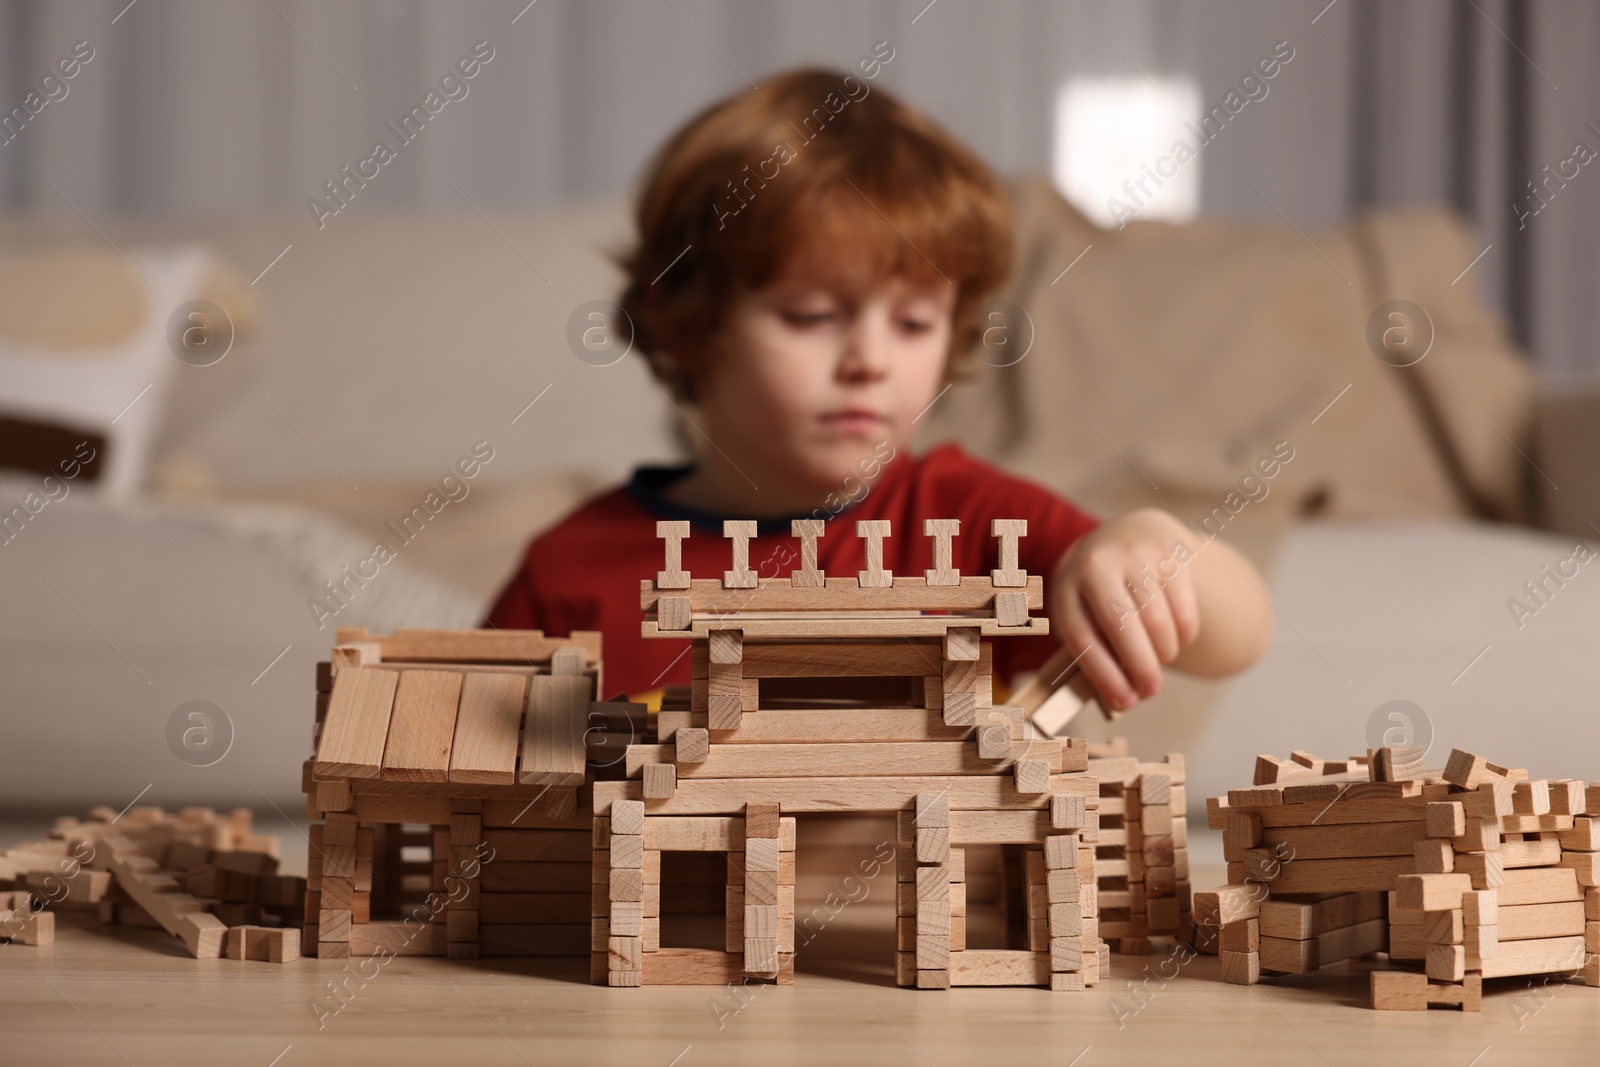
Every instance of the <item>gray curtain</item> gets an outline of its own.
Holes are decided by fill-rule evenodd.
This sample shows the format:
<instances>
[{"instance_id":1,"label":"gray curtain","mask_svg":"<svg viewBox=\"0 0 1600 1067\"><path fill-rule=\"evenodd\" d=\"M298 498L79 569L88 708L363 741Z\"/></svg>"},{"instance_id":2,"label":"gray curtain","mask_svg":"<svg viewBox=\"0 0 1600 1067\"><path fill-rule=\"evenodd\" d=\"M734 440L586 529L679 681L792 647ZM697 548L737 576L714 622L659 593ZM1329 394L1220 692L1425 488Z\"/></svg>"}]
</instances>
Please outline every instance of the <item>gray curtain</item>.
<instances>
[{"instance_id":1,"label":"gray curtain","mask_svg":"<svg viewBox=\"0 0 1600 1067\"><path fill-rule=\"evenodd\" d=\"M1502 310L1549 379L1599 375L1600 167L1571 165L1576 143L1600 150L1600 6L1584 0L1293 0L935 0L831 0L755 3L737 0L451 0L5 0L0 3L0 106L9 115L82 40L95 56L0 148L0 206L11 211L87 216L301 208L347 165L353 165L480 40L495 56L420 136L359 193L362 210L554 204L627 192L650 152L673 127L709 101L799 62L848 66L885 39L896 51L880 82L932 113L1007 173L1048 168L1054 93L1069 75L1194 76L1211 107L1278 41L1289 41L1296 58L1202 156L1202 201L1205 212L1311 228L1371 207L1442 201L1474 221L1487 252L1458 283L1477 287ZM1528 182L1547 181L1537 215L1527 211Z\"/></svg>"}]
</instances>

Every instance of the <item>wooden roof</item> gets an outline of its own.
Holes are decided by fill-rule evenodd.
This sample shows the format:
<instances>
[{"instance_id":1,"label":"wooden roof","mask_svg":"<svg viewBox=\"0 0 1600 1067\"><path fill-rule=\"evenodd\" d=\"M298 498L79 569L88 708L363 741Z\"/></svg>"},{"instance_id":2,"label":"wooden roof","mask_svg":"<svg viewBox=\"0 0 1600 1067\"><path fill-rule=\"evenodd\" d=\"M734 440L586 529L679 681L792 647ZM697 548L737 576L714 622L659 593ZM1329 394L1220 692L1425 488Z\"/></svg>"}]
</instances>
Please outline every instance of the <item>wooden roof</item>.
<instances>
[{"instance_id":1,"label":"wooden roof","mask_svg":"<svg viewBox=\"0 0 1600 1067\"><path fill-rule=\"evenodd\" d=\"M584 782L584 738L595 682L589 673L549 674L527 667L450 664L405 665L374 663L337 670L312 772L319 779L347 778L428 783L576 786Z\"/></svg>"}]
</instances>

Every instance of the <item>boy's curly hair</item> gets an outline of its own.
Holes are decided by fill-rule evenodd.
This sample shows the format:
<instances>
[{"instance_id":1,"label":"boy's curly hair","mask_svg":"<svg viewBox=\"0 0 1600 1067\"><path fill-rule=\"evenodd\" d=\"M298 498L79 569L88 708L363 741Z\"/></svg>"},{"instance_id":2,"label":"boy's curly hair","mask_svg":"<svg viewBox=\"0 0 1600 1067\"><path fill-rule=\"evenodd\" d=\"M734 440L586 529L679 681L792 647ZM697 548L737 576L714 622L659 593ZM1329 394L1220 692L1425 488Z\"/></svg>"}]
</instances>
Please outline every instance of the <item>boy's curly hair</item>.
<instances>
[{"instance_id":1,"label":"boy's curly hair","mask_svg":"<svg viewBox=\"0 0 1600 1067\"><path fill-rule=\"evenodd\" d=\"M635 347L647 357L654 373L680 399L691 400L703 347L721 325L721 311L738 293L761 288L792 268L848 292L859 292L897 275L918 284L957 286L946 376L958 376L982 332L979 306L1007 275L1012 255L1010 205L1003 185L978 157L930 119L855 75L823 69L798 69L708 107L676 132L656 153L644 175L634 212L639 241L616 259L628 275L620 305L631 321Z\"/></svg>"}]
</instances>

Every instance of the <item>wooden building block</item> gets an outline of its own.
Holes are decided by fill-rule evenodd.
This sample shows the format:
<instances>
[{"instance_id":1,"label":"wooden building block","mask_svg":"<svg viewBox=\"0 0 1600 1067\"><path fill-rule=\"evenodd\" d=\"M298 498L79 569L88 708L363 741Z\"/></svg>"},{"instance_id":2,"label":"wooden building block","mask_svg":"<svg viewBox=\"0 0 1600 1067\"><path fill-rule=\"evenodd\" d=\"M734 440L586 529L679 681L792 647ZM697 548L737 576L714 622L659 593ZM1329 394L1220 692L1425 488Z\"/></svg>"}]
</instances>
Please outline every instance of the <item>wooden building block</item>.
<instances>
[{"instance_id":1,"label":"wooden building block","mask_svg":"<svg viewBox=\"0 0 1600 1067\"><path fill-rule=\"evenodd\" d=\"M656 526L657 537L664 541L665 569L657 573L656 586L661 589L688 589L691 585L690 574L681 568L681 541L690 536L690 524L683 520L658 520Z\"/></svg>"},{"instance_id":2,"label":"wooden building block","mask_svg":"<svg viewBox=\"0 0 1600 1067\"><path fill-rule=\"evenodd\" d=\"M297 927L268 930L267 942L268 961L274 963L288 963L298 961L301 957L301 930Z\"/></svg>"},{"instance_id":3,"label":"wooden building block","mask_svg":"<svg viewBox=\"0 0 1600 1067\"><path fill-rule=\"evenodd\" d=\"M1023 758L1017 760L1014 769L1016 788L1019 793L1026 795L1044 794L1050 792L1050 771L1048 762L1043 759Z\"/></svg>"},{"instance_id":4,"label":"wooden building block","mask_svg":"<svg viewBox=\"0 0 1600 1067\"><path fill-rule=\"evenodd\" d=\"M996 592L994 603L995 618L1000 626L1023 626L1029 621L1028 597L1026 593L1020 590Z\"/></svg>"},{"instance_id":5,"label":"wooden building block","mask_svg":"<svg viewBox=\"0 0 1600 1067\"><path fill-rule=\"evenodd\" d=\"M767 838L751 837L747 835L745 843L745 870L754 872L761 871L777 872L780 868L780 853L777 838Z\"/></svg>"},{"instance_id":6,"label":"wooden building block","mask_svg":"<svg viewBox=\"0 0 1600 1067\"><path fill-rule=\"evenodd\" d=\"M1414 846L1414 856L1417 874L1450 874L1454 869L1455 854L1449 841L1436 838L1427 838L1416 842Z\"/></svg>"},{"instance_id":7,"label":"wooden building block","mask_svg":"<svg viewBox=\"0 0 1600 1067\"><path fill-rule=\"evenodd\" d=\"M1370 974L1371 1008L1378 1010L1423 1011L1428 1008L1428 978L1426 974L1404 971L1375 971Z\"/></svg>"},{"instance_id":8,"label":"wooden building block","mask_svg":"<svg viewBox=\"0 0 1600 1067\"><path fill-rule=\"evenodd\" d=\"M1427 809L1427 832L1430 837L1441 838L1454 838L1462 836L1466 831L1466 821L1465 808L1460 802L1428 802Z\"/></svg>"},{"instance_id":9,"label":"wooden building block","mask_svg":"<svg viewBox=\"0 0 1600 1067\"><path fill-rule=\"evenodd\" d=\"M1498 892L1494 889L1473 890L1463 894L1462 899L1463 920L1468 925L1495 925L1498 921Z\"/></svg>"},{"instance_id":10,"label":"wooden building block","mask_svg":"<svg viewBox=\"0 0 1600 1067\"><path fill-rule=\"evenodd\" d=\"M610 807L610 830L612 834L639 835L644 834L645 826L644 804L638 800L615 800Z\"/></svg>"},{"instance_id":11,"label":"wooden building block","mask_svg":"<svg viewBox=\"0 0 1600 1067\"><path fill-rule=\"evenodd\" d=\"M1442 911L1462 907L1462 894L1474 888L1473 879L1466 873L1422 874L1400 875L1396 882L1396 898L1400 908L1425 911Z\"/></svg>"},{"instance_id":12,"label":"wooden building block","mask_svg":"<svg viewBox=\"0 0 1600 1067\"><path fill-rule=\"evenodd\" d=\"M944 864L950 856L950 832L949 827L919 826L916 832L916 859L919 863Z\"/></svg>"},{"instance_id":13,"label":"wooden building block","mask_svg":"<svg viewBox=\"0 0 1600 1067\"><path fill-rule=\"evenodd\" d=\"M665 631L682 631L690 629L692 617L692 599L686 595L662 595L657 600L656 616L658 628Z\"/></svg>"},{"instance_id":14,"label":"wooden building block","mask_svg":"<svg viewBox=\"0 0 1600 1067\"><path fill-rule=\"evenodd\" d=\"M322 812L342 812L348 810L352 801L351 791L348 780L343 779L315 782L315 807Z\"/></svg>"},{"instance_id":15,"label":"wooden building block","mask_svg":"<svg viewBox=\"0 0 1600 1067\"><path fill-rule=\"evenodd\" d=\"M1455 910L1424 913L1424 935L1430 944L1465 944L1465 928L1461 910Z\"/></svg>"},{"instance_id":16,"label":"wooden building block","mask_svg":"<svg viewBox=\"0 0 1600 1067\"><path fill-rule=\"evenodd\" d=\"M1484 783L1504 779L1505 769L1489 764L1480 757L1459 749L1452 749L1443 774L1444 780L1463 789L1474 790Z\"/></svg>"},{"instance_id":17,"label":"wooden building block","mask_svg":"<svg viewBox=\"0 0 1600 1067\"><path fill-rule=\"evenodd\" d=\"M1250 952L1222 951L1220 955L1222 966L1223 981L1232 984L1254 985L1260 981L1261 965L1259 954Z\"/></svg>"},{"instance_id":18,"label":"wooden building block","mask_svg":"<svg viewBox=\"0 0 1600 1067\"><path fill-rule=\"evenodd\" d=\"M728 589L753 589L758 587L757 575L749 566L748 554L749 542L757 534L757 523L752 520L725 520L723 526L724 537L730 541L731 568L723 573L722 586Z\"/></svg>"},{"instance_id":19,"label":"wooden building block","mask_svg":"<svg viewBox=\"0 0 1600 1067\"><path fill-rule=\"evenodd\" d=\"M744 829L746 838L778 838L780 834L780 808L778 804L763 802L750 802L745 805L745 825Z\"/></svg>"},{"instance_id":20,"label":"wooden building block","mask_svg":"<svg viewBox=\"0 0 1600 1067\"><path fill-rule=\"evenodd\" d=\"M1600 853L1594 852L1564 851L1555 866L1572 870L1580 886L1589 887L1600 886Z\"/></svg>"},{"instance_id":21,"label":"wooden building block","mask_svg":"<svg viewBox=\"0 0 1600 1067\"><path fill-rule=\"evenodd\" d=\"M705 762L709 755L709 734L707 729L694 727L684 727L676 731L675 740L675 757L678 763L696 764Z\"/></svg>"},{"instance_id":22,"label":"wooden building block","mask_svg":"<svg viewBox=\"0 0 1600 1067\"><path fill-rule=\"evenodd\" d=\"M1550 813L1551 806L1548 782L1543 780L1517 782L1513 784L1512 804L1514 813L1525 815L1542 815Z\"/></svg>"},{"instance_id":23,"label":"wooden building block","mask_svg":"<svg viewBox=\"0 0 1600 1067\"><path fill-rule=\"evenodd\" d=\"M514 785L520 732L525 702L525 679L522 675L484 671L473 671L464 674L451 748L448 779L454 783Z\"/></svg>"},{"instance_id":24,"label":"wooden building block","mask_svg":"<svg viewBox=\"0 0 1600 1067\"><path fill-rule=\"evenodd\" d=\"M948 792L941 792L932 794L920 794L916 797L914 821L917 828L949 828L951 815Z\"/></svg>"},{"instance_id":25,"label":"wooden building block","mask_svg":"<svg viewBox=\"0 0 1600 1067\"><path fill-rule=\"evenodd\" d=\"M1050 805L1051 827L1056 830L1077 830L1083 827L1086 821L1086 803L1083 795L1073 794L1058 794L1052 796Z\"/></svg>"},{"instance_id":26,"label":"wooden building block","mask_svg":"<svg viewBox=\"0 0 1600 1067\"><path fill-rule=\"evenodd\" d=\"M817 565L817 541L825 532L826 522L820 519L806 520L797 519L791 521L791 534L801 541L801 568L791 573L791 586L795 588L823 588L825 583L825 575Z\"/></svg>"},{"instance_id":27,"label":"wooden building block","mask_svg":"<svg viewBox=\"0 0 1600 1067\"><path fill-rule=\"evenodd\" d=\"M1261 938L1261 924L1259 919L1248 919L1224 925L1221 929L1219 948L1224 951L1259 953Z\"/></svg>"},{"instance_id":28,"label":"wooden building block","mask_svg":"<svg viewBox=\"0 0 1600 1067\"><path fill-rule=\"evenodd\" d=\"M611 837L609 845L609 860L611 869L626 868L642 868L644 864L644 852L641 835L614 834Z\"/></svg>"},{"instance_id":29,"label":"wooden building block","mask_svg":"<svg viewBox=\"0 0 1600 1067\"><path fill-rule=\"evenodd\" d=\"M642 767L644 795L646 799L669 799L675 794L677 785L677 767L669 763L663 764L648 764Z\"/></svg>"},{"instance_id":30,"label":"wooden building block","mask_svg":"<svg viewBox=\"0 0 1600 1067\"><path fill-rule=\"evenodd\" d=\"M742 631L729 629L713 630L707 634L706 642L709 663L719 665L734 665L743 663L744 648Z\"/></svg>"},{"instance_id":31,"label":"wooden building block","mask_svg":"<svg viewBox=\"0 0 1600 1067\"><path fill-rule=\"evenodd\" d=\"M318 778L358 777L378 778L381 772L396 689L401 675L395 671L370 668L340 671L335 677L327 717L323 726L313 771Z\"/></svg>"},{"instance_id":32,"label":"wooden building block","mask_svg":"<svg viewBox=\"0 0 1600 1067\"><path fill-rule=\"evenodd\" d=\"M998 567L990 572L992 581L996 587L1018 587L1026 584L1028 574L1018 566L1018 539L1027 534L1027 523L1025 519L993 519L991 523L991 535L999 540Z\"/></svg>"},{"instance_id":33,"label":"wooden building block","mask_svg":"<svg viewBox=\"0 0 1600 1067\"><path fill-rule=\"evenodd\" d=\"M535 675L528 678L526 714L523 729L519 781L523 785L580 786L584 783L587 754L584 739L587 728L593 684L587 676L553 675Z\"/></svg>"},{"instance_id":34,"label":"wooden building block","mask_svg":"<svg viewBox=\"0 0 1600 1067\"><path fill-rule=\"evenodd\" d=\"M960 584L960 572L952 566L952 537L959 535L960 519L924 519L924 534L933 540L933 568L925 570L925 580L929 586L956 586Z\"/></svg>"},{"instance_id":35,"label":"wooden building block","mask_svg":"<svg viewBox=\"0 0 1600 1067\"><path fill-rule=\"evenodd\" d=\"M1600 818L1585 816L1575 817L1572 828L1559 832L1558 839L1563 850L1589 852L1600 851Z\"/></svg>"},{"instance_id":36,"label":"wooden building block","mask_svg":"<svg viewBox=\"0 0 1600 1067\"><path fill-rule=\"evenodd\" d=\"M893 586L893 574L883 567L883 539L891 533L891 524L889 520L858 520L855 525L856 533L862 541L866 569L858 572L857 578L860 588L888 588Z\"/></svg>"},{"instance_id":37,"label":"wooden building block","mask_svg":"<svg viewBox=\"0 0 1600 1067\"><path fill-rule=\"evenodd\" d=\"M1464 946L1457 944L1442 945L1430 944L1427 951L1426 962L1426 974L1429 979L1439 981L1460 982L1464 979L1466 959Z\"/></svg>"},{"instance_id":38,"label":"wooden building block","mask_svg":"<svg viewBox=\"0 0 1600 1067\"><path fill-rule=\"evenodd\" d=\"M399 675L380 775L384 780L440 783L448 781L451 747L455 730L463 677L460 672L406 668Z\"/></svg>"},{"instance_id":39,"label":"wooden building block","mask_svg":"<svg viewBox=\"0 0 1600 1067\"><path fill-rule=\"evenodd\" d=\"M1497 888L1505 883L1505 871L1503 859L1497 851L1484 853L1456 853L1454 861L1456 872L1470 876L1473 889Z\"/></svg>"}]
</instances>

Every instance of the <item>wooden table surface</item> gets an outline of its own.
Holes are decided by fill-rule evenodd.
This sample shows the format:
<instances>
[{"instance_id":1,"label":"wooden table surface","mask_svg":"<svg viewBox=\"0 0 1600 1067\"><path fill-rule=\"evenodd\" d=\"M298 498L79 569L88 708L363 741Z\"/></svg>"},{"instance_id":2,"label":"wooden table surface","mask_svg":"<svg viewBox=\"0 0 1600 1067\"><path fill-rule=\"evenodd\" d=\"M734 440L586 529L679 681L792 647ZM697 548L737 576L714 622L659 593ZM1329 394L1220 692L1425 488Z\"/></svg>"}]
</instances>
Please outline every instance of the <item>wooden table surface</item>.
<instances>
[{"instance_id":1,"label":"wooden table surface","mask_svg":"<svg viewBox=\"0 0 1600 1067\"><path fill-rule=\"evenodd\" d=\"M1118 1064L1325 1064L1373 1067L1411 1057L1414 1064L1594 1063L1600 1040L1600 991L1562 982L1531 989L1527 978L1486 982L1483 1012L1377 1013L1365 1007L1367 964L1342 965L1317 976L1270 979L1253 988L1224 985L1216 958L1201 956L1182 966L1164 946L1148 957L1112 956L1111 979L1080 995L1029 989L902 990L893 985L893 909L877 891L843 908L799 954L794 987L610 989L588 985L586 961L395 959L388 962L304 960L291 965L188 958L179 942L156 930L101 926L87 918L62 916L53 946L0 945L0 1064L145 1065L471 1065L626 1064L630 1067L868 1063L881 1067L1008 1063L1012 1067ZM1220 862L1197 868L1197 887L1221 882ZM293 830L285 834L286 869L293 869ZM342 1007L328 983L343 981Z\"/></svg>"}]
</instances>

